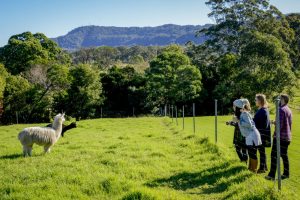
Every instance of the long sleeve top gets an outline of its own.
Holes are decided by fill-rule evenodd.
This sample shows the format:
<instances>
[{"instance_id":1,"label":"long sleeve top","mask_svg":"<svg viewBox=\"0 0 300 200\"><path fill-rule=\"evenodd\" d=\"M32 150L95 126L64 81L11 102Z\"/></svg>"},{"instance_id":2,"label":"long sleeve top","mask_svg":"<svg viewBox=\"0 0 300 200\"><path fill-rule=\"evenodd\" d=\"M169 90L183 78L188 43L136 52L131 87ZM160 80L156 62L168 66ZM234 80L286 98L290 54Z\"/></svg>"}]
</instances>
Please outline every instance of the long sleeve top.
<instances>
[{"instance_id":1,"label":"long sleeve top","mask_svg":"<svg viewBox=\"0 0 300 200\"><path fill-rule=\"evenodd\" d=\"M291 135L292 118L292 113L288 106L286 105L282 105L279 110L280 118L280 139L283 140L287 141L291 141L292 133ZM274 134L274 137L276 137L276 131Z\"/></svg>"},{"instance_id":2,"label":"long sleeve top","mask_svg":"<svg viewBox=\"0 0 300 200\"><path fill-rule=\"evenodd\" d=\"M269 112L267 108L260 108L256 113L253 120L254 120L256 128L257 128L261 135L261 139L264 146L270 146L271 142L271 136L270 119Z\"/></svg>"}]
</instances>

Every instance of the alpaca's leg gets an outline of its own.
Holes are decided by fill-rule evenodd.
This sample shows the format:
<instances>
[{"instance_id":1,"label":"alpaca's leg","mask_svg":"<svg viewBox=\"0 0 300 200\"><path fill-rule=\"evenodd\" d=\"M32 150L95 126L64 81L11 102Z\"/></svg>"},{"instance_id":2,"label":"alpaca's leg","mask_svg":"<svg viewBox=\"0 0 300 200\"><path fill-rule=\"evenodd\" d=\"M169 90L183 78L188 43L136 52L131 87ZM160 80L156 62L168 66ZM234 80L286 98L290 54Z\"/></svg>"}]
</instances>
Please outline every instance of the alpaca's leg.
<instances>
[{"instance_id":1,"label":"alpaca's leg","mask_svg":"<svg viewBox=\"0 0 300 200\"><path fill-rule=\"evenodd\" d=\"M27 148L24 144L23 146L23 156L26 157L27 155Z\"/></svg>"},{"instance_id":2,"label":"alpaca's leg","mask_svg":"<svg viewBox=\"0 0 300 200\"><path fill-rule=\"evenodd\" d=\"M46 153L50 153L50 149L51 151L50 147L52 146L44 146L44 152Z\"/></svg>"},{"instance_id":3,"label":"alpaca's leg","mask_svg":"<svg viewBox=\"0 0 300 200\"><path fill-rule=\"evenodd\" d=\"M32 156L32 146L28 146L28 155L31 156Z\"/></svg>"}]
</instances>

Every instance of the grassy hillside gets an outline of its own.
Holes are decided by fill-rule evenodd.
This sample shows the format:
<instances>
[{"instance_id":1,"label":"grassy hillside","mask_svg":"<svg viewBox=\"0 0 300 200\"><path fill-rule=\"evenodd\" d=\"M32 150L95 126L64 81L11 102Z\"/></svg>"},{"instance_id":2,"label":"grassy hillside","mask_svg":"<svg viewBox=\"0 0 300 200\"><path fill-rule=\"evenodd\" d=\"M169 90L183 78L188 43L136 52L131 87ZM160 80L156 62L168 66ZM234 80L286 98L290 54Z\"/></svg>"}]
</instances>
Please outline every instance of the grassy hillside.
<instances>
[{"instance_id":1,"label":"grassy hillside","mask_svg":"<svg viewBox=\"0 0 300 200\"><path fill-rule=\"evenodd\" d=\"M230 117L220 117L219 143L217 147L209 141L213 136L213 117L199 117L197 121L197 135L192 134L191 118L187 119L186 130L181 132L181 127L171 122L170 118L138 118L116 119L103 119L80 121L77 128L67 132L65 137L60 139L49 154L43 156L42 147L34 146L33 157L25 158L21 156L21 146L16 138L19 131L27 125L0 126L0 199L152 199L266 199L297 199L299 187L296 183L297 177L283 182L284 189L280 194L276 192L273 182L264 180L263 175L254 175L248 171L245 164L238 162L233 150L231 142L233 129L222 124ZM293 161L292 174L297 174L299 181L299 171ZM296 149L296 140L292 147L292 149ZM293 159L297 159L296 155L292 154Z\"/></svg>"}]
</instances>

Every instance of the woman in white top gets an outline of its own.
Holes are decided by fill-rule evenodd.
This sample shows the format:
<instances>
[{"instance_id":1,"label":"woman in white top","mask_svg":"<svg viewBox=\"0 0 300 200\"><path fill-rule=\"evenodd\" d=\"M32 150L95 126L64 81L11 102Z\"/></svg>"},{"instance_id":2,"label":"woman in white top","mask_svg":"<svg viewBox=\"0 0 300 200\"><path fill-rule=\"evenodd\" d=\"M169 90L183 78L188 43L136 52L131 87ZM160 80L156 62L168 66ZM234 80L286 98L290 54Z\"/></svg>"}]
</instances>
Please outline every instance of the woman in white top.
<instances>
[{"instance_id":1,"label":"woman in white top","mask_svg":"<svg viewBox=\"0 0 300 200\"><path fill-rule=\"evenodd\" d=\"M257 149L262 143L260 134L256 127L252 117L250 113L251 109L249 101L246 99L239 99L235 101L234 100L234 105L238 108L240 109L240 116L238 116L239 121L238 123L241 133L245 138L246 136L246 143L248 151L249 157L249 170L255 172L257 171L258 160L257 159Z\"/></svg>"}]
</instances>

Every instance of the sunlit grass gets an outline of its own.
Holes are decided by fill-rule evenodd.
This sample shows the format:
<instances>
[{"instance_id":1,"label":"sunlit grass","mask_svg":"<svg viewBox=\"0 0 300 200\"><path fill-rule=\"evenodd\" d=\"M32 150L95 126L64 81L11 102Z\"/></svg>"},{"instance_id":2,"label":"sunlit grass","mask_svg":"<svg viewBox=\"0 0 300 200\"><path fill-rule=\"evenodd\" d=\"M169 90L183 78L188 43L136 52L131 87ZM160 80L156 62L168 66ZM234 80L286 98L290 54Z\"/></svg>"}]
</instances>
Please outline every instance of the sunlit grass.
<instances>
[{"instance_id":1,"label":"sunlit grass","mask_svg":"<svg viewBox=\"0 0 300 200\"><path fill-rule=\"evenodd\" d=\"M231 117L219 117L219 137L217 146L213 145L214 129L212 117L197 117L196 135L192 134L191 117L186 120L186 128L183 132L181 126L177 126L168 118L145 118L107 119L86 120L78 122L78 127L66 133L65 137L60 139L49 154L43 156L42 147L34 146L33 156L25 159L21 155L22 149L17 137L18 132L27 125L0 126L0 199L175 199L286 199L297 199L298 191L297 185L293 186L296 177L283 182L284 187L282 193L277 193L273 182L264 180L263 175L254 175L248 171L246 165L238 161L232 147L232 128L225 126L224 122ZM296 174L296 166L292 166L292 174Z\"/></svg>"}]
</instances>

